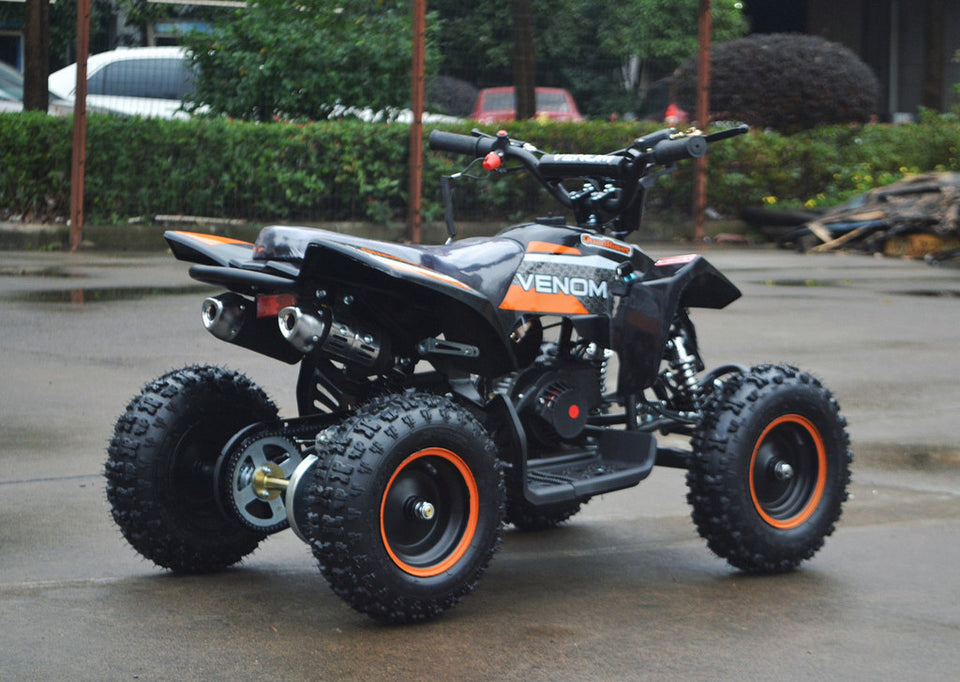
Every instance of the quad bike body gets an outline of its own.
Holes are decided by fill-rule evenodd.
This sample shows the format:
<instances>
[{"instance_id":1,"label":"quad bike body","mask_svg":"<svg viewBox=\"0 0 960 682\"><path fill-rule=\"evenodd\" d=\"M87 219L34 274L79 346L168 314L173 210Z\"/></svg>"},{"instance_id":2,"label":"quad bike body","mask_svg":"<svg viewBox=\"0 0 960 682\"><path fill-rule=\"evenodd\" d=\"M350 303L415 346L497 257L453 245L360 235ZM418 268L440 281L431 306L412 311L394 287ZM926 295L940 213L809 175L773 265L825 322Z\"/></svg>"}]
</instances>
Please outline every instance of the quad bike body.
<instances>
[{"instance_id":1,"label":"quad bike body","mask_svg":"<svg viewBox=\"0 0 960 682\"><path fill-rule=\"evenodd\" d=\"M112 515L133 547L160 566L181 572L213 571L241 561L268 535L290 528L310 546L333 590L355 608L383 622L410 622L434 617L472 592L498 546L504 521L526 530L546 529L572 517L590 497L635 486L657 465L686 468L694 522L712 550L744 572L788 571L815 553L838 520L849 477L848 437L835 400L813 377L790 366L722 366L705 372L689 310L726 307L741 292L701 255L686 255L654 260L623 239L640 224L644 194L662 167L704 154L709 144L745 131L745 127L707 136L663 130L606 155L552 155L507 137L433 132L429 142L435 150L465 154L495 172L526 169L575 217L575 227L553 217L511 227L490 238L453 241L454 229L447 245L431 246L385 243L306 227L265 227L254 244L182 231L164 235L177 258L191 263L190 276L228 291L202 302L202 324L216 337L300 368L296 392L299 415L283 418L263 391L241 374L198 365L173 371L147 385L117 422L106 468ZM659 434L689 435L689 451L659 446Z\"/></svg>"}]
</instances>

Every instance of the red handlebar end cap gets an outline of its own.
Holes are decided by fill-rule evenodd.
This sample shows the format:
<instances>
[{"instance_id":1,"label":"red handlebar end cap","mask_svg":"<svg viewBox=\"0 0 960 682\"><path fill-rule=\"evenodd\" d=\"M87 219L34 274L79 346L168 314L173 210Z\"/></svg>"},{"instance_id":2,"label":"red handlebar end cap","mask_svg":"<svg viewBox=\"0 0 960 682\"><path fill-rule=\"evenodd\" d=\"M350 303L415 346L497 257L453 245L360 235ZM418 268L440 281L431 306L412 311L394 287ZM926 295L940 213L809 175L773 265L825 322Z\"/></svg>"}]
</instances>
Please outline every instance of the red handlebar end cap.
<instances>
[{"instance_id":1,"label":"red handlebar end cap","mask_svg":"<svg viewBox=\"0 0 960 682\"><path fill-rule=\"evenodd\" d=\"M487 171L492 171L498 169L502 163L502 158L500 154L494 151L490 151L484 158L482 166Z\"/></svg>"}]
</instances>

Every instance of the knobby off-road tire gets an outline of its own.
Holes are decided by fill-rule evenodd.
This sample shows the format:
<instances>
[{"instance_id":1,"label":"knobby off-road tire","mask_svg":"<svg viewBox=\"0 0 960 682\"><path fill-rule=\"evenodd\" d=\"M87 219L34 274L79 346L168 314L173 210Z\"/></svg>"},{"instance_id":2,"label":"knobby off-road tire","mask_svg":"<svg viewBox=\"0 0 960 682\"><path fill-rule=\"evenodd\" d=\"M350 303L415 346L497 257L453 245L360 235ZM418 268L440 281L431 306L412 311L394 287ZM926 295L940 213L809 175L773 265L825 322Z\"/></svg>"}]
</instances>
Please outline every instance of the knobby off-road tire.
<instances>
[{"instance_id":1,"label":"knobby off-road tire","mask_svg":"<svg viewBox=\"0 0 960 682\"><path fill-rule=\"evenodd\" d=\"M522 484L512 484L508 500L506 520L520 530L531 532L549 530L568 520L580 511L582 502L578 501L560 503L546 507L535 507L524 499Z\"/></svg>"},{"instance_id":2,"label":"knobby off-road tire","mask_svg":"<svg viewBox=\"0 0 960 682\"><path fill-rule=\"evenodd\" d=\"M704 408L704 417L693 438L694 457L687 474L688 496L695 525L711 550L735 567L749 573L787 572L814 555L834 529L847 495L851 457L845 421L834 398L815 378L790 366L763 365L725 379L722 387L710 396Z\"/></svg>"},{"instance_id":3,"label":"knobby off-road tire","mask_svg":"<svg viewBox=\"0 0 960 682\"><path fill-rule=\"evenodd\" d=\"M109 446L106 466L107 494L113 517L127 540L139 553L162 567L178 572L193 573L216 571L236 563L254 550L265 535L245 528L222 512L217 501L214 473L220 452L231 436L250 423L275 421L278 410L261 389L242 375L216 367L194 366L169 372L149 384L128 405L125 413L118 420Z\"/></svg>"},{"instance_id":4,"label":"knobby off-road tire","mask_svg":"<svg viewBox=\"0 0 960 682\"><path fill-rule=\"evenodd\" d=\"M417 622L435 617L473 591L500 543L505 493L494 444L480 423L465 409L442 397L425 394L385 396L374 400L341 425L322 434L317 445L325 451L316 474L316 489L308 518L313 552L333 591L355 609L385 623Z\"/></svg>"}]
</instances>

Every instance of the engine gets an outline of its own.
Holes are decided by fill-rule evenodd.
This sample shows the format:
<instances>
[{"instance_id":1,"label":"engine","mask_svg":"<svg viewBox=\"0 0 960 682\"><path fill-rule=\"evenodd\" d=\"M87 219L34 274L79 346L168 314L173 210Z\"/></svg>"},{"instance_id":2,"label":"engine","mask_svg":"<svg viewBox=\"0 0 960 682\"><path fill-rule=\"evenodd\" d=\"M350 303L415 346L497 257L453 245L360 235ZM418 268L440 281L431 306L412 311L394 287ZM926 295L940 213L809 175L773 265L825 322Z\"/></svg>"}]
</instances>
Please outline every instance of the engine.
<instances>
[{"instance_id":1,"label":"engine","mask_svg":"<svg viewBox=\"0 0 960 682\"><path fill-rule=\"evenodd\" d=\"M587 423L588 417L603 403L599 369L595 363L581 362L546 368L542 367L532 378L529 371L521 380L523 384L517 395L521 396L518 409L526 431L533 442L546 446L554 445L561 441L572 441L581 435Z\"/></svg>"}]
</instances>

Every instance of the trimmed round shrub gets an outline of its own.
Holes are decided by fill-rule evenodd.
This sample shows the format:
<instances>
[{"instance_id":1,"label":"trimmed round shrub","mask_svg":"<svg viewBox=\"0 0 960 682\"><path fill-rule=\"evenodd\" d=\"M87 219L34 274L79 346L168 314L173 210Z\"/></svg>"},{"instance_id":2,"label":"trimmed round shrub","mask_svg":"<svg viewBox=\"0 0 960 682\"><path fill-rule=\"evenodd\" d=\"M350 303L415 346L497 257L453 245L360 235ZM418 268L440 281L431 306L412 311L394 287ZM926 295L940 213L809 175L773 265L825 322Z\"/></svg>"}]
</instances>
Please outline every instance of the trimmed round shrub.
<instances>
[{"instance_id":1,"label":"trimmed round shrub","mask_svg":"<svg viewBox=\"0 0 960 682\"><path fill-rule=\"evenodd\" d=\"M480 90L466 81L449 76L434 76L426 78L425 99L425 104L427 111L461 117L469 117L472 112Z\"/></svg>"},{"instance_id":2,"label":"trimmed round shrub","mask_svg":"<svg viewBox=\"0 0 960 682\"><path fill-rule=\"evenodd\" d=\"M878 80L870 68L845 46L814 36L799 34L760 34L714 45L711 54L710 108L714 119L744 121L752 126L790 132L836 123L865 122L876 114L880 89ZM696 60L691 58L674 73L674 97L681 107L694 111L696 85Z\"/></svg>"}]
</instances>

